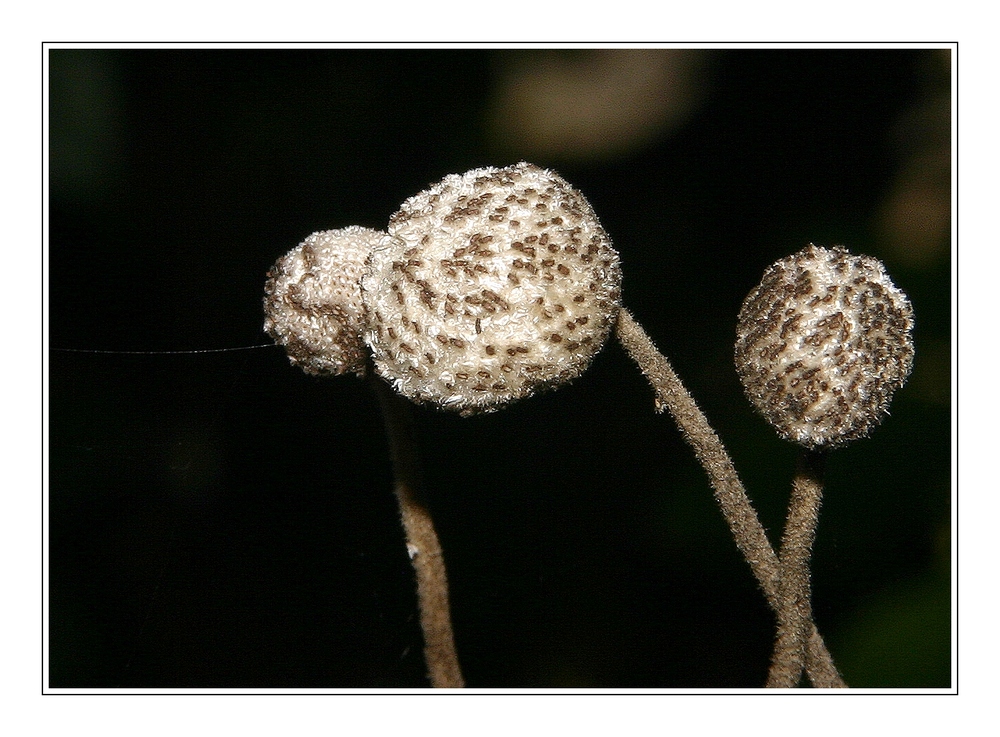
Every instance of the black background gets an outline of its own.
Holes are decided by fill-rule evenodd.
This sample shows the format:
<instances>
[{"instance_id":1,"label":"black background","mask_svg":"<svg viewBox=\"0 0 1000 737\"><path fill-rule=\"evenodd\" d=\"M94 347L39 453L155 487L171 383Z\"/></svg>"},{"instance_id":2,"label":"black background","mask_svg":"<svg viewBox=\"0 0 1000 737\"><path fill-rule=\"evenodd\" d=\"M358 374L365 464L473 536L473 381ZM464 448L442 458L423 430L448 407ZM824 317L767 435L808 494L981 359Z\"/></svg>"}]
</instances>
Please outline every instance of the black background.
<instances>
[{"instance_id":1,"label":"black background","mask_svg":"<svg viewBox=\"0 0 1000 737\"><path fill-rule=\"evenodd\" d=\"M491 123L500 82L511 70L590 61L597 52L454 50L257 50L50 49L49 432L49 661L51 687L420 687L426 685L412 576L393 499L386 443L374 397L361 380L308 378L275 347L223 353L144 355L66 351L178 351L262 344L262 288L268 266L312 231L357 224L381 229L402 200L449 173L526 159L555 168L588 197L623 257L625 302L670 359L726 443L774 543L779 537L797 450L756 417L742 395L731 361L736 313L767 265L813 241L878 256L915 305L917 355L914 374L873 436L832 454L813 567L815 617L849 685L878 687L945 687L950 685L950 245L918 255L896 245L881 216L900 176L923 166L915 153L941 133L919 113L936 93L948 94L948 52L909 49L692 51L694 100L688 117L635 146L606 155L536 151ZM416 408L428 492L448 564L458 650L469 687L756 688L766 679L774 621L713 500L706 478L668 417L654 414L652 391L613 341L574 385L472 420Z\"/></svg>"}]
</instances>

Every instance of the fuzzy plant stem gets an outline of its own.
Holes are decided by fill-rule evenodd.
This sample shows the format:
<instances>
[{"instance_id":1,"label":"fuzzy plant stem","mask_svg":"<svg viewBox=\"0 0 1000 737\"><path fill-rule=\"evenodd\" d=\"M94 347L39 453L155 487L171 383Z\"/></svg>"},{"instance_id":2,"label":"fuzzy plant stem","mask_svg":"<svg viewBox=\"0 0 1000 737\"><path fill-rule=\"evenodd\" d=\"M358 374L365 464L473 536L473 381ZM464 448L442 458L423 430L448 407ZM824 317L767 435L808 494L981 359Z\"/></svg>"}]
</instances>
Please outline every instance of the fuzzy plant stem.
<instances>
[{"instance_id":1,"label":"fuzzy plant stem","mask_svg":"<svg viewBox=\"0 0 1000 737\"><path fill-rule=\"evenodd\" d=\"M781 609L780 587L781 576L779 560L771 546L725 447L667 360L656 348L649 337L627 309L622 308L617 321L617 337L621 345L637 364L655 391L657 412L669 411L709 477L715 496L738 547L749 564L772 609L779 617ZM810 617L807 626L806 668L813 685L820 688L845 687L819 633Z\"/></svg>"},{"instance_id":2,"label":"fuzzy plant stem","mask_svg":"<svg viewBox=\"0 0 1000 737\"><path fill-rule=\"evenodd\" d=\"M442 550L435 530L430 512L420 490L420 472L411 409L406 400L396 394L380 379L372 377L370 382L379 400L389 441L394 477L394 492L398 502L408 550L416 576L419 612L424 641L424 653L430 681L434 688L463 688L464 683L457 656L451 621L447 579Z\"/></svg>"},{"instance_id":3,"label":"fuzzy plant stem","mask_svg":"<svg viewBox=\"0 0 1000 737\"><path fill-rule=\"evenodd\" d=\"M809 630L808 626L812 619L810 576L810 559L815 537L822 497L822 473L825 457L822 452L803 450L799 457L796 475L793 481L788 514L779 555L780 577L779 588L778 631L767 686L771 688L792 688L798 685L804 669Z\"/></svg>"}]
</instances>

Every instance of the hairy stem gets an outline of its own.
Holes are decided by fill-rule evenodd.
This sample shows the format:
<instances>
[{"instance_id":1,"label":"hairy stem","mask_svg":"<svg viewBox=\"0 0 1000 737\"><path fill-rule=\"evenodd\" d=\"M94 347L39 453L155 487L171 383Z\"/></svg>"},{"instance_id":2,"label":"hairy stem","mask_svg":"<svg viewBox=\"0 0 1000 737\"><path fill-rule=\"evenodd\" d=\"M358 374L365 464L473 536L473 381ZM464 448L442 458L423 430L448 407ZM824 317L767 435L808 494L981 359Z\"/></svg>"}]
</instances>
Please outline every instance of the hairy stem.
<instances>
[{"instance_id":1,"label":"hairy stem","mask_svg":"<svg viewBox=\"0 0 1000 737\"><path fill-rule=\"evenodd\" d=\"M809 634L808 626L812 619L810 576L810 560L822 498L822 468L825 457L821 452L803 450L799 458L797 471L793 482L788 514L779 555L780 577L779 588L778 631L767 686L773 688L791 688L798 685L804 668Z\"/></svg>"},{"instance_id":2,"label":"hairy stem","mask_svg":"<svg viewBox=\"0 0 1000 737\"><path fill-rule=\"evenodd\" d=\"M636 363L655 391L657 412L669 411L709 477L715 496L738 547L749 564L772 609L780 616L781 602L779 591L781 575L779 561L752 506L725 447L667 360L656 348L649 337L627 309L621 308L617 324L617 337L623 347ZM814 687L845 687L818 631L810 618L808 625L807 670Z\"/></svg>"},{"instance_id":3,"label":"hairy stem","mask_svg":"<svg viewBox=\"0 0 1000 737\"><path fill-rule=\"evenodd\" d=\"M464 683L458 661L451 621L447 579L442 550L427 506L420 489L420 474L411 407L379 378L371 377L370 382L379 400L389 441L394 477L394 492L398 502L408 550L416 576L418 601L424 644L424 653L430 681L434 688L462 688Z\"/></svg>"}]
</instances>

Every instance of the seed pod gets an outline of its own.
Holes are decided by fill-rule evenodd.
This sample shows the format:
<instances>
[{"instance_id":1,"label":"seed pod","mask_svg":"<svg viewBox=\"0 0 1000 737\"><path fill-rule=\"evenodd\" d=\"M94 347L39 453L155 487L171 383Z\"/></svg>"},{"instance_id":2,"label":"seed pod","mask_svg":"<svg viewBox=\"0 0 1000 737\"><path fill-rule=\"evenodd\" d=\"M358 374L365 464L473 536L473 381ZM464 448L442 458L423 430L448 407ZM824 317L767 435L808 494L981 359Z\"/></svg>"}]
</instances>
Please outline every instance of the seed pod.
<instances>
[{"instance_id":1,"label":"seed pod","mask_svg":"<svg viewBox=\"0 0 1000 737\"><path fill-rule=\"evenodd\" d=\"M366 262L375 244L386 235L382 232L351 225L347 228L314 233L276 262L269 272L265 290L264 308L266 316L264 330L280 345L284 346L292 364L300 366L307 374L331 376L351 372L364 376L367 357L362 335L366 323L360 285Z\"/></svg>"},{"instance_id":2,"label":"seed pod","mask_svg":"<svg viewBox=\"0 0 1000 737\"><path fill-rule=\"evenodd\" d=\"M564 384L582 373L608 336L619 311L621 273L618 255L585 197L556 174L526 163L504 168L483 168L448 177L406 201L389 221L389 237L374 250L368 272L363 280L363 295L371 326L364 336L372 352L377 372L411 400L429 403L467 415L494 410L507 402Z\"/></svg>"},{"instance_id":3,"label":"seed pod","mask_svg":"<svg viewBox=\"0 0 1000 737\"><path fill-rule=\"evenodd\" d=\"M912 308L905 294L891 283L882 263L872 257L851 255L843 246L829 249L813 245L768 267L761 284L748 295L739 314L735 355L736 367L748 398L783 437L810 448L834 447L866 435L885 418L893 393L903 385L911 370L914 353L912 338Z\"/></svg>"}]
</instances>

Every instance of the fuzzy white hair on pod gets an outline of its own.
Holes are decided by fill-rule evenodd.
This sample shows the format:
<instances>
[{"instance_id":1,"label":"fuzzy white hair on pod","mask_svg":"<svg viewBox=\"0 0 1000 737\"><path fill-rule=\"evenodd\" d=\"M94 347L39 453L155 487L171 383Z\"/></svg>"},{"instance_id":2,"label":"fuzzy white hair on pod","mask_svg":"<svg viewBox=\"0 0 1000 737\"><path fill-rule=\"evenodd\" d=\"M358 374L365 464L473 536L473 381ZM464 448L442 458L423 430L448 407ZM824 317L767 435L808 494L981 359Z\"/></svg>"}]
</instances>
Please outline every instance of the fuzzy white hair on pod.
<instances>
[{"instance_id":1,"label":"fuzzy white hair on pod","mask_svg":"<svg viewBox=\"0 0 1000 737\"><path fill-rule=\"evenodd\" d=\"M409 399L467 415L492 411L511 401L564 384L584 372L614 326L620 306L621 272L618 254L585 197L554 172L525 163L503 168L486 167L447 177L406 201L390 220L387 238L375 247L361 287L370 325L365 335L378 373Z\"/></svg>"},{"instance_id":2,"label":"fuzzy white hair on pod","mask_svg":"<svg viewBox=\"0 0 1000 737\"><path fill-rule=\"evenodd\" d=\"M748 295L739 314L735 355L736 367L748 398L781 436L809 448L834 447L867 435L886 417L893 394L905 383L913 364L913 311L908 297L891 282L883 264L872 257L851 255L844 247L824 248L813 245L768 267L761 283Z\"/></svg>"},{"instance_id":3,"label":"fuzzy white hair on pod","mask_svg":"<svg viewBox=\"0 0 1000 737\"><path fill-rule=\"evenodd\" d=\"M284 347L292 364L313 375L332 376L346 373L365 374L368 353L362 336L366 326L365 311L361 293L361 282L370 255L377 244L387 236L384 232L356 226L316 232L276 262L268 274L264 302L265 317L264 330L280 345Z\"/></svg>"}]
</instances>

